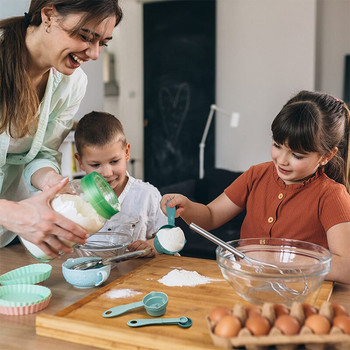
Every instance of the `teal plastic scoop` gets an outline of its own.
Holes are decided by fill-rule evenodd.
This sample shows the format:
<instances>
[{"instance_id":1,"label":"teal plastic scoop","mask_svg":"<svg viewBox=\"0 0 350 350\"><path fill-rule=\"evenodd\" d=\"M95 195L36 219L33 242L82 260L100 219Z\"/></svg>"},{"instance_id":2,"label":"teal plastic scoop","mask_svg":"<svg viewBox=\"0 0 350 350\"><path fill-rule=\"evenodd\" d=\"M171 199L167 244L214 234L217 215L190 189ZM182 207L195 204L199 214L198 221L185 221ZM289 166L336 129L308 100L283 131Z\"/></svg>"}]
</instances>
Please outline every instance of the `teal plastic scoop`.
<instances>
[{"instance_id":1,"label":"teal plastic scoop","mask_svg":"<svg viewBox=\"0 0 350 350\"><path fill-rule=\"evenodd\" d=\"M161 226L158 231L154 239L154 246L158 253L164 254L173 255L177 253L182 250L186 242L186 240L184 240L182 247L173 251L166 249L161 243L161 241L159 237L159 232L164 229L176 229L175 222L176 207L170 208L167 203L166 208L166 210L168 218L168 224Z\"/></svg>"},{"instance_id":2,"label":"teal plastic scoop","mask_svg":"<svg viewBox=\"0 0 350 350\"><path fill-rule=\"evenodd\" d=\"M166 209L168 220L168 224L161 226L159 230L158 231L165 228L174 228L175 226L175 221L176 207L170 208L167 202Z\"/></svg>"},{"instance_id":3,"label":"teal plastic scoop","mask_svg":"<svg viewBox=\"0 0 350 350\"><path fill-rule=\"evenodd\" d=\"M161 292L153 292L155 291L149 293L144 297L142 301L121 305L111 308L103 312L102 316L108 318L115 317L123 314L130 310L141 307L145 308L147 313L151 316L161 316L165 313L168 302L168 297L165 293Z\"/></svg>"},{"instance_id":4,"label":"teal plastic scoop","mask_svg":"<svg viewBox=\"0 0 350 350\"><path fill-rule=\"evenodd\" d=\"M193 323L191 319L187 317L183 316L182 316L178 318L168 318L146 319L134 319L127 322L127 325L131 327L138 327L152 325L177 325L183 328L187 328L191 327L192 323Z\"/></svg>"}]
</instances>

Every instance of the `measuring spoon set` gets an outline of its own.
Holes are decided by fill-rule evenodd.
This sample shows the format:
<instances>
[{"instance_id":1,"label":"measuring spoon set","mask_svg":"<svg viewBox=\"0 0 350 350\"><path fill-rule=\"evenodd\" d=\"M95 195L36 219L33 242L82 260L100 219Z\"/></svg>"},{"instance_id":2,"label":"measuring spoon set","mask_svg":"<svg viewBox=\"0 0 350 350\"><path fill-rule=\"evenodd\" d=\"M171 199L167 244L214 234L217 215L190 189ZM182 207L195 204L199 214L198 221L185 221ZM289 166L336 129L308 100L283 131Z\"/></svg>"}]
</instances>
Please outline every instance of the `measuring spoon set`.
<instances>
[{"instance_id":1,"label":"measuring spoon set","mask_svg":"<svg viewBox=\"0 0 350 350\"><path fill-rule=\"evenodd\" d=\"M146 311L149 315L154 317L161 316L165 314L168 301L168 297L165 293L161 292L156 292L152 291L145 296L142 301L121 305L111 308L103 312L102 315L103 317L108 318L115 317L123 314L130 310L141 307L144 307ZM177 325L183 328L191 327L192 321L189 317L182 316L178 318L165 318L143 319L134 319L127 322L127 325L131 327L138 327L150 325Z\"/></svg>"}]
</instances>

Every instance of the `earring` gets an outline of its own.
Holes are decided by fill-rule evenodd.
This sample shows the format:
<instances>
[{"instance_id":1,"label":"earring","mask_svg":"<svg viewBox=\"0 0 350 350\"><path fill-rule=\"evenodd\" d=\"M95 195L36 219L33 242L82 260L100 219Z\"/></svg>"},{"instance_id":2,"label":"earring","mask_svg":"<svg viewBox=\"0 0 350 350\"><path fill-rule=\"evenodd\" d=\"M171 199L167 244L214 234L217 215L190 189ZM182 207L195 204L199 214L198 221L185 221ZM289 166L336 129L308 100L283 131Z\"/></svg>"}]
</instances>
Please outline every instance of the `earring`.
<instances>
[{"instance_id":1,"label":"earring","mask_svg":"<svg viewBox=\"0 0 350 350\"><path fill-rule=\"evenodd\" d=\"M46 33L50 33L50 27L46 22L44 28L46 32Z\"/></svg>"},{"instance_id":2,"label":"earring","mask_svg":"<svg viewBox=\"0 0 350 350\"><path fill-rule=\"evenodd\" d=\"M325 162L321 162L321 166L324 166L325 164Z\"/></svg>"}]
</instances>

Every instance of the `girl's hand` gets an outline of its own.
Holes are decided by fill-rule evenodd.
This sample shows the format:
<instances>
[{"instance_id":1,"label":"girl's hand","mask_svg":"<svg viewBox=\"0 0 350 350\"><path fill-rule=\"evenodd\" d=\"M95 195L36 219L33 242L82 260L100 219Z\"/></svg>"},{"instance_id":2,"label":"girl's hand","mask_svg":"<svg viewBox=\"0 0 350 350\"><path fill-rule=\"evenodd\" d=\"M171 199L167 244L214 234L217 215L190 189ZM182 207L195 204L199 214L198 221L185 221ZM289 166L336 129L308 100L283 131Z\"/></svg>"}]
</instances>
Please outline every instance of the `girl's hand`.
<instances>
[{"instance_id":1,"label":"girl's hand","mask_svg":"<svg viewBox=\"0 0 350 350\"><path fill-rule=\"evenodd\" d=\"M126 247L130 250L128 251L136 251L143 250L149 248L150 248L150 252L142 257L150 258L148 257L154 257L157 253L152 243L154 241L152 240L146 241L138 240L133 242L129 245Z\"/></svg>"},{"instance_id":2,"label":"girl's hand","mask_svg":"<svg viewBox=\"0 0 350 350\"><path fill-rule=\"evenodd\" d=\"M161 209L165 215L167 215L166 208L167 203L170 208L176 207L176 212L175 217L179 217L185 210L186 205L189 203L189 199L185 196L180 194L165 194L162 198L160 204Z\"/></svg>"},{"instance_id":3,"label":"girl's hand","mask_svg":"<svg viewBox=\"0 0 350 350\"><path fill-rule=\"evenodd\" d=\"M85 244L88 237L87 231L77 224L54 211L51 207L50 202L55 196L68 182L68 178L65 178L57 184L46 190L30 198L17 202L6 201L4 207L4 212L6 219L0 223L9 230L14 232L25 239L35 244L47 254L53 257L59 256L58 252L67 253L73 252L72 248L63 243L61 239L80 244Z\"/></svg>"}]
</instances>

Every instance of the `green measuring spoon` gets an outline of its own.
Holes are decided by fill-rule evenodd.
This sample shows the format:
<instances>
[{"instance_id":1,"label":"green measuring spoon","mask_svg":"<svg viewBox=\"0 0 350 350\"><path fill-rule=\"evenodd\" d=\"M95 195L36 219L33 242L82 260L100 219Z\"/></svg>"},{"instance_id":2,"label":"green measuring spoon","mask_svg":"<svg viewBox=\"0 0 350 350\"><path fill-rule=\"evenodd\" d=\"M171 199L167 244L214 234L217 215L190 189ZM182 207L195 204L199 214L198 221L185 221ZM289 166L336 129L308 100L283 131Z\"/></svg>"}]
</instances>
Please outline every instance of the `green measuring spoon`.
<instances>
[{"instance_id":1,"label":"green measuring spoon","mask_svg":"<svg viewBox=\"0 0 350 350\"><path fill-rule=\"evenodd\" d=\"M187 328L191 327L193 322L190 318L183 316L182 316L178 318L167 318L145 319L134 319L127 322L127 325L131 327L138 327L150 325L177 325L183 328Z\"/></svg>"}]
</instances>

